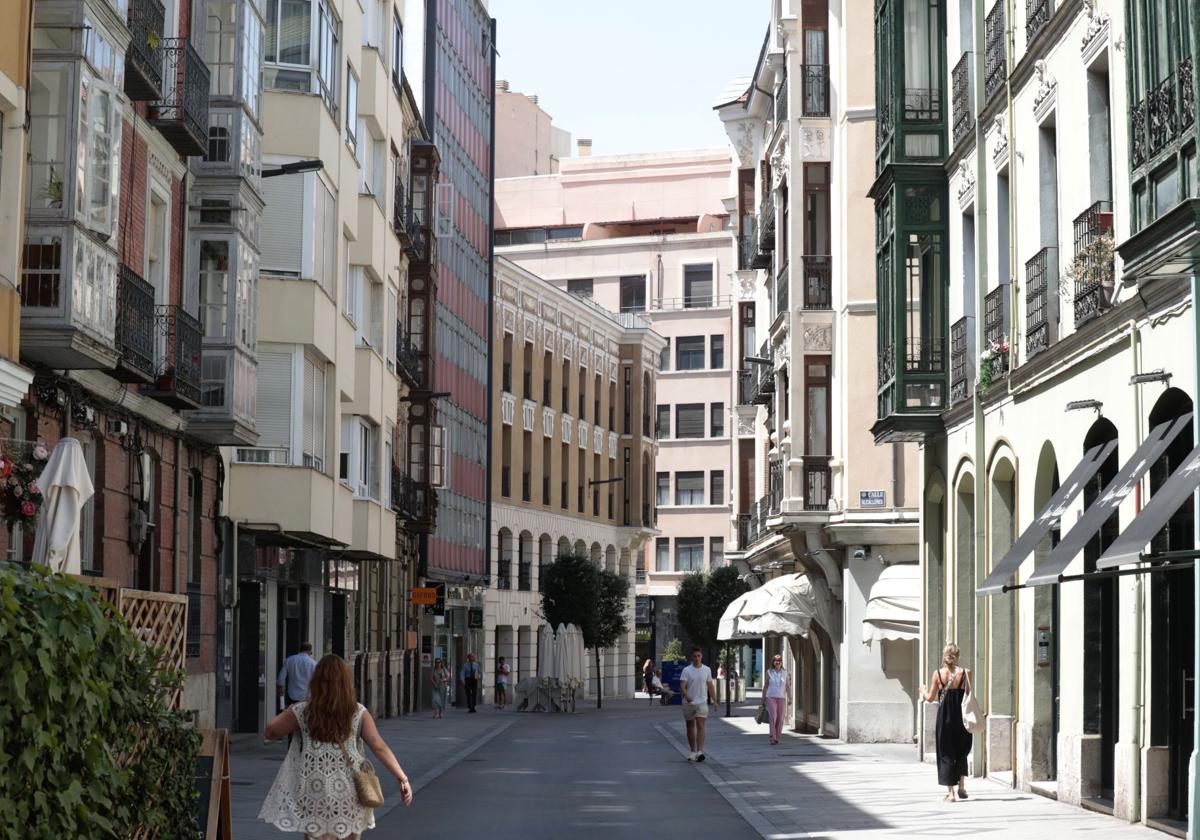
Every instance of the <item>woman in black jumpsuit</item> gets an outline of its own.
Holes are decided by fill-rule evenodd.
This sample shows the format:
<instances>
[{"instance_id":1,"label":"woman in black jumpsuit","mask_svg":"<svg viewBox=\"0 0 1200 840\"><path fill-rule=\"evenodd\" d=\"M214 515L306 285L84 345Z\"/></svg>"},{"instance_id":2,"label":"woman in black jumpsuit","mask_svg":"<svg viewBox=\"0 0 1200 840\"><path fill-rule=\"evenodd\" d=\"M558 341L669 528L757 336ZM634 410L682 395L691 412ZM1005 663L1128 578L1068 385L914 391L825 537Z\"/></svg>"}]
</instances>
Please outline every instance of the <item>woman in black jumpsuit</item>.
<instances>
[{"instance_id":1,"label":"woman in black jumpsuit","mask_svg":"<svg viewBox=\"0 0 1200 840\"><path fill-rule=\"evenodd\" d=\"M970 671L959 666L960 649L951 642L943 650L943 667L932 674L930 689L920 685L920 691L928 703L936 699L940 701L936 724L936 749L938 782L949 789L945 801L955 802L955 786L959 799L968 799L964 781L968 773L968 757L972 748L972 734L965 728L962 718L962 704L966 691L970 684Z\"/></svg>"}]
</instances>

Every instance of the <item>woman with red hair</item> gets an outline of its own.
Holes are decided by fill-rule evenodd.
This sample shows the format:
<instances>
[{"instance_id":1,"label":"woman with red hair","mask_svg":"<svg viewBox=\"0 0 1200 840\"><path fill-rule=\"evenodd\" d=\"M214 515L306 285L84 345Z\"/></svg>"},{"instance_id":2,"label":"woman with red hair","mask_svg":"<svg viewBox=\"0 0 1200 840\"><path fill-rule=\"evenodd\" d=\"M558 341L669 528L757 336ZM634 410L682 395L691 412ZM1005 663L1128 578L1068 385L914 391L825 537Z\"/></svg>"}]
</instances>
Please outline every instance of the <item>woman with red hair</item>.
<instances>
[{"instance_id":1,"label":"woman with red hair","mask_svg":"<svg viewBox=\"0 0 1200 840\"><path fill-rule=\"evenodd\" d=\"M293 704L266 724L265 737L274 741L298 732L258 817L284 831L301 833L311 840L355 840L367 829L374 827L373 809L359 804L353 772L364 763L363 743L398 781L403 800L408 806L413 800L412 787L389 747L380 736L371 714L355 699L351 667L338 655L326 655L320 660L310 680L308 701Z\"/></svg>"}]
</instances>

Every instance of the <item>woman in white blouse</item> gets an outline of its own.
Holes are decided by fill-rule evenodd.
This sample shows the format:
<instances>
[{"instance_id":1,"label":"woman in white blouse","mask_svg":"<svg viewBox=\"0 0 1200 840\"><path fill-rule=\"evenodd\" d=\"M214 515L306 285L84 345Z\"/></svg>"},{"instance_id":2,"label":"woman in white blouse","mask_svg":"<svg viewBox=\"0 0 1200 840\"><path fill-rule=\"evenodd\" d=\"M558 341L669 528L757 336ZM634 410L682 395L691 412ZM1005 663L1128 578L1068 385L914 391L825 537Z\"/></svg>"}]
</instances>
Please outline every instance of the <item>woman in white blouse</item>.
<instances>
[{"instance_id":1,"label":"woman in white blouse","mask_svg":"<svg viewBox=\"0 0 1200 840\"><path fill-rule=\"evenodd\" d=\"M787 709L790 705L792 692L790 676L783 666L782 655L776 654L773 659L771 668L767 670L764 691L764 703L768 712L770 724L770 745L778 745Z\"/></svg>"}]
</instances>

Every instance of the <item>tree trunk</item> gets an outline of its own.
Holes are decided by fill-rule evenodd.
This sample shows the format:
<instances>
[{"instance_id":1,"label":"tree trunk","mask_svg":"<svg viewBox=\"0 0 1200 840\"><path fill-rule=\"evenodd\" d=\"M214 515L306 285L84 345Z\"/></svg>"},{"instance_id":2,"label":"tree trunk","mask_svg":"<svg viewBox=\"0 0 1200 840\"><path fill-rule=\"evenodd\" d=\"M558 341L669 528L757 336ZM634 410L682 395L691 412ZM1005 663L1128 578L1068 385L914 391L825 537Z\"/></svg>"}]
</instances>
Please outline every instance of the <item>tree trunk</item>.
<instances>
[{"instance_id":1,"label":"tree trunk","mask_svg":"<svg viewBox=\"0 0 1200 840\"><path fill-rule=\"evenodd\" d=\"M600 650L597 646L594 650L594 655L597 677L597 709L602 708L602 702L603 682L600 661Z\"/></svg>"}]
</instances>

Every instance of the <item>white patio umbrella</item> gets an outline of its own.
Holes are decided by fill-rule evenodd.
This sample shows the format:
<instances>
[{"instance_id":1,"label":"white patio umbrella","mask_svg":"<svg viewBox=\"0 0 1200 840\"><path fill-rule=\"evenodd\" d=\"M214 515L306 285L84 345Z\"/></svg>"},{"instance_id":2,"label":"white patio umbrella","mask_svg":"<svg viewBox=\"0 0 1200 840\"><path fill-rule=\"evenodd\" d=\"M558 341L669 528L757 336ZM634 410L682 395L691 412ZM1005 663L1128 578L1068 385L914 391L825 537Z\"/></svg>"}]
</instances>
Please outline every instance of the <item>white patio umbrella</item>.
<instances>
[{"instance_id":1,"label":"white patio umbrella","mask_svg":"<svg viewBox=\"0 0 1200 840\"><path fill-rule=\"evenodd\" d=\"M554 651L553 658L554 662L553 671L555 677L561 681L567 678L569 665L568 652L566 648L566 636L567 630L565 625L560 623L554 635Z\"/></svg>"},{"instance_id":2,"label":"white patio umbrella","mask_svg":"<svg viewBox=\"0 0 1200 840\"><path fill-rule=\"evenodd\" d=\"M32 558L33 562L49 566L56 571L74 574L81 573L81 558L79 538L81 508L95 493L79 441L67 436L60 440L51 453L45 467L36 482L43 495Z\"/></svg>"},{"instance_id":3,"label":"white patio umbrella","mask_svg":"<svg viewBox=\"0 0 1200 840\"><path fill-rule=\"evenodd\" d=\"M538 637L538 674L539 678L555 676L552 672L553 665L554 639L553 629L547 624L543 624L539 630Z\"/></svg>"},{"instance_id":4,"label":"white patio umbrella","mask_svg":"<svg viewBox=\"0 0 1200 840\"><path fill-rule=\"evenodd\" d=\"M583 680L586 673L586 655L582 631L574 625L570 625L570 629L572 641L572 658L575 666L577 679Z\"/></svg>"}]
</instances>

